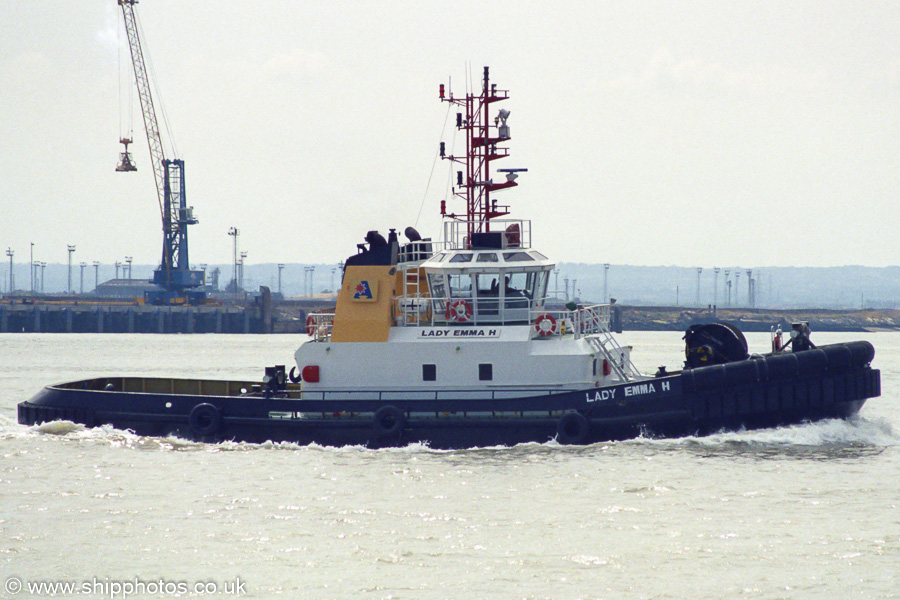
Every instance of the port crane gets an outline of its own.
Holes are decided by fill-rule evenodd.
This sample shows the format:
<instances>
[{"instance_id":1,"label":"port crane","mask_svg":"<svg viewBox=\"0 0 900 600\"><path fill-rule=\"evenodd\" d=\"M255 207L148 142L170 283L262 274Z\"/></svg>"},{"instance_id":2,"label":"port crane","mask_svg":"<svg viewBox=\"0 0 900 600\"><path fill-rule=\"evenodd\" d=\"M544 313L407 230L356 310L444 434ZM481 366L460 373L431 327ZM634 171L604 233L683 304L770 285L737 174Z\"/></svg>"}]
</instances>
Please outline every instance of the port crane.
<instances>
[{"instance_id":1,"label":"port crane","mask_svg":"<svg viewBox=\"0 0 900 600\"><path fill-rule=\"evenodd\" d=\"M155 109L133 6L139 0L117 0L123 15L143 118L162 218L163 240L162 258L150 281L160 288L145 293L145 301L154 304L199 304L205 301L206 293L196 289L204 284L204 270L190 270L188 250L188 226L198 222L193 213L193 207L187 206L185 192L185 169L183 159L166 159ZM122 172L136 171L136 167L127 148L132 139L123 138L119 141L125 145L125 151L120 155L121 161L115 170Z\"/></svg>"}]
</instances>

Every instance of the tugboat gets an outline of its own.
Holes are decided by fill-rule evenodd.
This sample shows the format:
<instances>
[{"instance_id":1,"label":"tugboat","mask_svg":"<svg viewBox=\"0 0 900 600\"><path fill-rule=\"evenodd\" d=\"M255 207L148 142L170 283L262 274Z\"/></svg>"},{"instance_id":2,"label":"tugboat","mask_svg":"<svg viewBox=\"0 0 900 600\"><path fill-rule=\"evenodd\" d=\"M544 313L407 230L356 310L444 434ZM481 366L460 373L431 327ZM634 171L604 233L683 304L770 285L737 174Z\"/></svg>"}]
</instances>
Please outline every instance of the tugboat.
<instances>
[{"instance_id":1,"label":"tugboat","mask_svg":"<svg viewBox=\"0 0 900 600\"><path fill-rule=\"evenodd\" d=\"M631 347L619 345L610 330L610 304L553 304L548 297L549 276L556 264L531 246L531 221L509 218L509 207L496 201L493 194L516 187L521 168L492 169L492 162L509 157L509 110L490 111L510 96L490 82L486 66L480 91L456 97L441 84L438 98L459 107L455 126L466 135L465 152L454 156L440 143L441 157L460 165L452 195L465 203L465 214L447 213L446 201L440 202L445 229L435 242L407 226L402 244L395 228L386 237L372 230L345 263L335 311L308 315L306 338L295 354L296 367L268 367L262 382L106 377L48 386L18 407L19 423L30 425L63 418L90 426L108 424L144 435L175 435L202 441L273 441L378 447L423 443L435 448L459 448L556 441L562 444L583 444L642 435L671 436L708 433L724 429L757 428L856 415L866 399L880 395L880 372L870 367L875 349L866 341L814 347L806 324L797 323L787 345L775 336L771 354L750 356L744 336L733 326L715 323L692 326L687 332L684 369L644 376L631 362Z\"/></svg>"}]
</instances>

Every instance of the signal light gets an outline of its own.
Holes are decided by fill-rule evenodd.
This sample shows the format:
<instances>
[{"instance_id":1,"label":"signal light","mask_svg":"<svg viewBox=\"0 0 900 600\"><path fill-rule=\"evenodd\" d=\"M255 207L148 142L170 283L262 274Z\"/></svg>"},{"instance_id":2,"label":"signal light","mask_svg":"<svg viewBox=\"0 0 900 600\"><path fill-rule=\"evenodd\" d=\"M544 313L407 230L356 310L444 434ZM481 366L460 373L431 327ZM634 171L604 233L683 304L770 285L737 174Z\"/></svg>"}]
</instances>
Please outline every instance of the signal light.
<instances>
[{"instance_id":1,"label":"signal light","mask_svg":"<svg viewBox=\"0 0 900 600\"><path fill-rule=\"evenodd\" d=\"M440 155L441 157L445 157L445 142L440 142Z\"/></svg>"},{"instance_id":2,"label":"signal light","mask_svg":"<svg viewBox=\"0 0 900 600\"><path fill-rule=\"evenodd\" d=\"M446 202L445 200L441 200L440 205L440 214L442 215L446 215Z\"/></svg>"},{"instance_id":3,"label":"signal light","mask_svg":"<svg viewBox=\"0 0 900 600\"><path fill-rule=\"evenodd\" d=\"M444 99L445 97L445 88L444 84L440 84L439 89L439 95L440 99Z\"/></svg>"}]
</instances>

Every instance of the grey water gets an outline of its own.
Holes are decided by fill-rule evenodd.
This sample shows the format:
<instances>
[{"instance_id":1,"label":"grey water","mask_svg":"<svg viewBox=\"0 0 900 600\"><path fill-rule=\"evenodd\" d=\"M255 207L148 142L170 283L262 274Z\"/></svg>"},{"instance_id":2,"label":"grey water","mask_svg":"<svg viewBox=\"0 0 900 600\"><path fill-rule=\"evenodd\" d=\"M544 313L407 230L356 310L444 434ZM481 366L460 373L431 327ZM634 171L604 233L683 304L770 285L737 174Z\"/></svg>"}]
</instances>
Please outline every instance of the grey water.
<instances>
[{"instance_id":1,"label":"grey water","mask_svg":"<svg viewBox=\"0 0 900 600\"><path fill-rule=\"evenodd\" d=\"M265 365L288 364L300 340L298 336L4 334L0 345L0 598L121 598L604 599L641 598L900 599L900 333L830 334L813 332L817 344L864 338L876 345L875 367L882 369L882 396L868 402L857 419L681 439L645 439L571 447L551 443L440 452L421 445L397 449L331 448L285 444L195 443L173 438L145 438L110 428L88 429L63 421L30 428L16 424L15 406L48 383L109 374L219 378L261 378ZM643 372L679 367L683 352L679 333L631 332L620 337ZM750 334L751 351L766 351L768 335Z\"/></svg>"}]
</instances>

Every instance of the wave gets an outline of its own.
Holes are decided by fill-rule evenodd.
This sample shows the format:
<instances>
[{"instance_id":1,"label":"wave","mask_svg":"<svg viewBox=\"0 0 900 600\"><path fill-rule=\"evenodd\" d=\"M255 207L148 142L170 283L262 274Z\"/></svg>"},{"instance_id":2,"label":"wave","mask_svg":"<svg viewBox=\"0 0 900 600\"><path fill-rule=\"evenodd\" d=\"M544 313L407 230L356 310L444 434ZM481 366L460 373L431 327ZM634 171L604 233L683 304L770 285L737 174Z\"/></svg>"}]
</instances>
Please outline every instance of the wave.
<instances>
[{"instance_id":1,"label":"wave","mask_svg":"<svg viewBox=\"0 0 900 600\"><path fill-rule=\"evenodd\" d=\"M665 450L688 450L705 456L720 455L748 456L756 458L794 458L827 460L858 457L881 453L887 448L900 446L900 436L886 419L868 419L857 417L849 420L833 419L782 427L754 430L725 431L705 436L692 436L670 439L637 438L623 443L628 445L647 446Z\"/></svg>"},{"instance_id":2,"label":"wave","mask_svg":"<svg viewBox=\"0 0 900 600\"><path fill-rule=\"evenodd\" d=\"M703 454L751 455L763 458L781 456L836 458L876 453L890 447L900 446L900 435L886 419L867 419L858 417L850 420L833 419L785 427L756 430L724 431L704 436L688 436L680 438L657 438L644 436L619 442L601 442L587 446L566 446L554 441L525 443L510 447L504 446L481 447L463 450L432 449L427 443L417 442L405 446L373 449L360 445L337 447L269 441L262 443L227 441L215 443L197 442L176 437L148 437L107 426L89 428L70 421L57 421L26 427L4 418L0 419L0 440L19 437L48 436L81 443L98 443L141 450L192 452L302 451L343 454L471 455L508 459L526 455L534 456L563 453L593 454L599 451L649 449L664 451L687 450Z\"/></svg>"}]
</instances>

